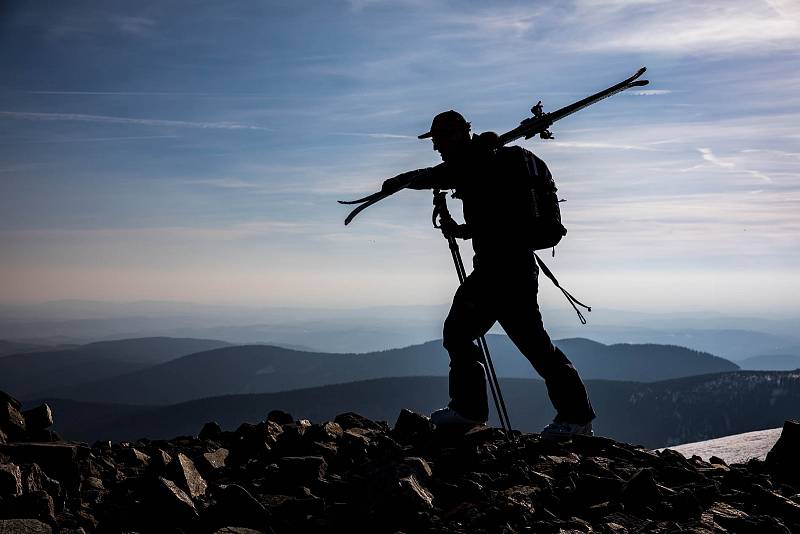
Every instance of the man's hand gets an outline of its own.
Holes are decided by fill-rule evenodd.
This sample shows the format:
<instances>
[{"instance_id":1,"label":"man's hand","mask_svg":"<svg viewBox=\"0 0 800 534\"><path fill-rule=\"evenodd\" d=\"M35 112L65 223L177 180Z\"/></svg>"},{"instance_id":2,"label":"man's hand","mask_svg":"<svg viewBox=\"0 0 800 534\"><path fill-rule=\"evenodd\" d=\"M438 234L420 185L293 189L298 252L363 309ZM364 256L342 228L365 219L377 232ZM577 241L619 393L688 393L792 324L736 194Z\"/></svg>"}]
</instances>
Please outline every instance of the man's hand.
<instances>
[{"instance_id":1,"label":"man's hand","mask_svg":"<svg viewBox=\"0 0 800 534\"><path fill-rule=\"evenodd\" d=\"M440 228L447 239L451 237L453 238L469 239L470 235L466 224L461 225L457 223L451 218L444 218L440 220Z\"/></svg>"},{"instance_id":2,"label":"man's hand","mask_svg":"<svg viewBox=\"0 0 800 534\"><path fill-rule=\"evenodd\" d=\"M388 179L383 182L381 191L390 194L398 191L407 185L416 176L421 172L418 170L412 170Z\"/></svg>"}]
</instances>

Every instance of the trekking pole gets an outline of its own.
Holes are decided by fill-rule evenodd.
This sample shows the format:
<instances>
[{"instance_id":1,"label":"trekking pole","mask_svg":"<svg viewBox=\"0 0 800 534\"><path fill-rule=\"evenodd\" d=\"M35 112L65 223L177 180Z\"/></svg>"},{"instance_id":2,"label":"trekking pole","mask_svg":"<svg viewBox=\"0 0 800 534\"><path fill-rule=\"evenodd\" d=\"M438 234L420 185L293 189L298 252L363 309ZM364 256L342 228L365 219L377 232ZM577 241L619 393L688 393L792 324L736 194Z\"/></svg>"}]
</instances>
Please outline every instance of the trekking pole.
<instances>
[{"instance_id":1,"label":"trekking pole","mask_svg":"<svg viewBox=\"0 0 800 534\"><path fill-rule=\"evenodd\" d=\"M500 385L490 355L488 345L483 334L478 339L481 352L486 366L485 371L487 375L491 393L496 407L501 426L505 433L507 441L511 441L513 435L510 421L504 400L500 389ZM437 224L437 219L452 219L446 204L446 191L437 190L433 191L434 197L434 209L432 219L434 228L441 228L441 224ZM443 233L447 240L454 262L460 284L463 284L466 278L466 273L458 245L454 237Z\"/></svg>"}]
</instances>

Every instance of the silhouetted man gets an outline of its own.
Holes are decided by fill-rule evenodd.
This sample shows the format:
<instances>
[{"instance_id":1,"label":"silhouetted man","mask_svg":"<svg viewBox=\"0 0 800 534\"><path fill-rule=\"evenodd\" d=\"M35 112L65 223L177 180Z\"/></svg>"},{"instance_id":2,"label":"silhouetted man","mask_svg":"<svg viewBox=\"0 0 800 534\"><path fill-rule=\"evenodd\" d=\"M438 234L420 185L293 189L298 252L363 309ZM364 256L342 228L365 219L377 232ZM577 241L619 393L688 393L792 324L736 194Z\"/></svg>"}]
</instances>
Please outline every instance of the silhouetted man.
<instances>
[{"instance_id":1,"label":"silhouetted man","mask_svg":"<svg viewBox=\"0 0 800 534\"><path fill-rule=\"evenodd\" d=\"M473 270L458 289L443 327L443 344L450 356L449 389L450 401L447 407L433 412L430 419L436 426L481 424L487 421L489 412L482 352L475 342L498 320L509 337L543 378L557 415L541 434L553 437L577 434L590 435L595 414L577 371L561 350L554 346L544 328L537 302L538 272L534 257L533 232L527 214L530 210L530 184L524 173L550 173L544 162L530 152L519 147L495 147L496 134L490 133L470 136L470 124L457 112L450 110L435 116L430 131L418 138L432 138L434 150L439 152L444 163L434 168L428 177L415 180L409 187L416 189L455 189L454 196L462 200L465 223L460 225L450 220L441 221L445 235L472 240L474 252ZM383 190L397 190L402 176L384 181Z\"/></svg>"}]
</instances>

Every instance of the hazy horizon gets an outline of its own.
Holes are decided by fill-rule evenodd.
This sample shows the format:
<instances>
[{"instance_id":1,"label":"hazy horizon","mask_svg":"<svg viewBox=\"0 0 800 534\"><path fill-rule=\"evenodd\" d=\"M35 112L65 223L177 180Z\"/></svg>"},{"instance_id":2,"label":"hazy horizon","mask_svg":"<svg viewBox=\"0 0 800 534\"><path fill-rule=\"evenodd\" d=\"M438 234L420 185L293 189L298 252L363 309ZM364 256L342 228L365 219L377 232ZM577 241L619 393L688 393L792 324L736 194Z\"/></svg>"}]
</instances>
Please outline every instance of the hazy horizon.
<instances>
[{"instance_id":1,"label":"hazy horizon","mask_svg":"<svg viewBox=\"0 0 800 534\"><path fill-rule=\"evenodd\" d=\"M11 1L0 9L0 128L0 293L3 302L24 305L68 299L120 302L158 300L227 305L351 308L400 305L447 305L458 283L445 241L430 225L430 193L405 191L367 210L346 228L341 224L349 210L335 202L375 191L386 177L438 162L429 142L417 140L435 114L448 108L462 111L477 132L511 130L540 98L549 112L614 83L646 65L650 86L615 96L554 125L555 140L520 142L546 160L556 178L568 235L554 257L541 253L566 288L595 309L792 316L798 313L800 242L800 72L800 5L789 0L683 1L676 2L597 0L486 3L367 0L297 3L232 1L222 5L176 0L130 4L116 0L100 4L84 1L50 4ZM541 302L546 309L569 309L561 294L542 277ZM469 264L469 242L461 248Z\"/></svg>"}]
</instances>

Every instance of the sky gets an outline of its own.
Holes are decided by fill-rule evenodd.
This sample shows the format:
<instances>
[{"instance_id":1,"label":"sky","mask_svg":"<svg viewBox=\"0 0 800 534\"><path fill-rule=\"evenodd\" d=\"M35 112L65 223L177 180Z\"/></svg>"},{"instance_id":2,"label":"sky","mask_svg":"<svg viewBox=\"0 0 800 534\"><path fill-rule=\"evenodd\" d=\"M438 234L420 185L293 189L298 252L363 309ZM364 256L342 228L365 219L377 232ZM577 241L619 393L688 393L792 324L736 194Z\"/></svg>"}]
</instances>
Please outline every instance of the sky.
<instances>
[{"instance_id":1,"label":"sky","mask_svg":"<svg viewBox=\"0 0 800 534\"><path fill-rule=\"evenodd\" d=\"M275 306L344 307L446 303L458 284L445 241L430 225L431 195L424 191L403 191L365 211L347 228L341 223L349 210L335 202L374 192L386 177L439 162L429 140L417 140L437 112L454 108L465 115L476 131L510 131L540 99L547 112L618 82L645 65L650 85L615 96L553 125L554 140L521 141L549 164L563 198L562 215L569 232L548 264L571 293L596 308L666 311L705 310L781 313L798 311L800 237L800 4L795 0L654 1L590 0L523 2L332 0L319 2L144 0L138 2L5 0L0 9L0 302L30 303L62 299L127 301L160 300ZM541 301L566 306L558 292L542 280ZM469 264L470 244L464 241L461 251Z\"/></svg>"}]
</instances>

